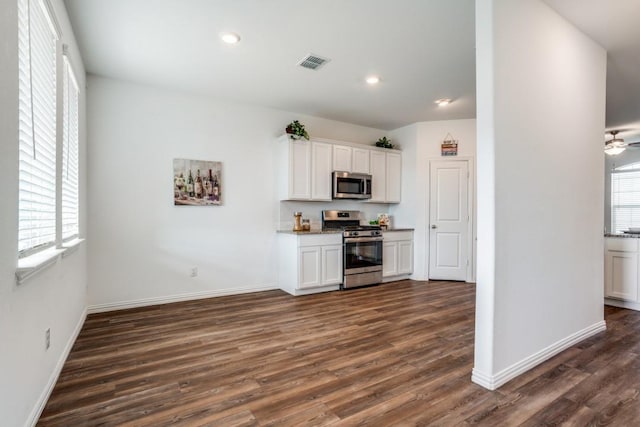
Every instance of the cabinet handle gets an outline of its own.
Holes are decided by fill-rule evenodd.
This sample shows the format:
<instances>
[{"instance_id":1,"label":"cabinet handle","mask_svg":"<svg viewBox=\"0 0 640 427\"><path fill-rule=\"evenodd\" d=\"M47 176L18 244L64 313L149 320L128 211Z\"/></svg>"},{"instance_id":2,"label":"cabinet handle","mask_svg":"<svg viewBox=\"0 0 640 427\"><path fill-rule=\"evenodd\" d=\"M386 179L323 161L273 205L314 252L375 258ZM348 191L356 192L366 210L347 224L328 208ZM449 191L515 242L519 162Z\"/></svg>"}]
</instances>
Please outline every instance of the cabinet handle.
<instances>
[{"instance_id":1,"label":"cabinet handle","mask_svg":"<svg viewBox=\"0 0 640 427\"><path fill-rule=\"evenodd\" d=\"M436 229L438 227L435 225L431 225L432 230L433 229Z\"/></svg>"}]
</instances>

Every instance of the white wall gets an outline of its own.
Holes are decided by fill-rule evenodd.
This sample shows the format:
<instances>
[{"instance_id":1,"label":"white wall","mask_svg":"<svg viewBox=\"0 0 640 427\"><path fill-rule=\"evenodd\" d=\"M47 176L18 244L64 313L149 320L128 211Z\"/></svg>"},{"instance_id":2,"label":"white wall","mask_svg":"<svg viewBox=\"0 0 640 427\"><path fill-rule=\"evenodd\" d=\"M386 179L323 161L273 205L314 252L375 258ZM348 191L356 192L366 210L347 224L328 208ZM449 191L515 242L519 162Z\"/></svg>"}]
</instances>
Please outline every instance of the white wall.
<instances>
[{"instance_id":1,"label":"white wall","mask_svg":"<svg viewBox=\"0 0 640 427\"><path fill-rule=\"evenodd\" d=\"M475 364L473 380L492 389L569 345L603 328L603 179L602 136L604 132L605 80L606 52L539 0L488 0L477 2L478 172L478 268Z\"/></svg>"},{"instance_id":2,"label":"white wall","mask_svg":"<svg viewBox=\"0 0 640 427\"><path fill-rule=\"evenodd\" d=\"M275 191L273 153L285 126L293 119L302 120L311 136L369 144L384 135L384 131L270 109L220 102L211 98L89 76L89 148L88 152L90 228L89 257L90 304L97 310L123 306L277 287L275 241L280 208ZM222 161L223 207L174 207L172 193L172 158L187 158ZM310 203L301 210L319 215L319 205ZM199 276L191 279L189 275L191 267L198 267Z\"/></svg>"},{"instance_id":3,"label":"white wall","mask_svg":"<svg viewBox=\"0 0 640 427\"><path fill-rule=\"evenodd\" d=\"M445 160L468 159L473 171L476 153L476 119L466 119L464 120L453 120L421 122L395 130L391 133L393 139L402 145L403 171L402 203L392 206L391 211L397 226L402 226L415 228L414 237L414 273L411 278L418 280L428 280L429 248L429 181L430 177L429 166L431 160ZM458 141L458 156L443 158L441 154L441 144L448 132Z\"/></svg>"},{"instance_id":4,"label":"white wall","mask_svg":"<svg viewBox=\"0 0 640 427\"><path fill-rule=\"evenodd\" d=\"M0 424L7 426L19 426L34 423L63 362L76 331L83 321L86 304L86 256L84 246L19 286L15 282L17 255L18 124L17 1L3 2L0 18L0 127L0 169L3 173L0 190L0 281ZM62 42L68 44L80 85L84 85L84 71L62 0L53 0L53 4L63 33ZM84 97L81 93L80 104L80 188L81 232L83 236L86 216L85 189L86 176L84 164L85 148ZM51 328L51 347L45 351L45 331Z\"/></svg>"},{"instance_id":5,"label":"white wall","mask_svg":"<svg viewBox=\"0 0 640 427\"><path fill-rule=\"evenodd\" d=\"M368 224L372 220L377 220L379 213L389 213L394 205L382 203L371 203L363 201L349 200L334 200L329 202L280 201L280 220L279 229L286 230L293 228L294 220L293 214L298 211L303 213L302 219L310 219L311 229L321 229L322 225L321 220L321 214L323 210L356 210L361 212L361 224ZM397 225L392 223L392 227Z\"/></svg>"}]
</instances>

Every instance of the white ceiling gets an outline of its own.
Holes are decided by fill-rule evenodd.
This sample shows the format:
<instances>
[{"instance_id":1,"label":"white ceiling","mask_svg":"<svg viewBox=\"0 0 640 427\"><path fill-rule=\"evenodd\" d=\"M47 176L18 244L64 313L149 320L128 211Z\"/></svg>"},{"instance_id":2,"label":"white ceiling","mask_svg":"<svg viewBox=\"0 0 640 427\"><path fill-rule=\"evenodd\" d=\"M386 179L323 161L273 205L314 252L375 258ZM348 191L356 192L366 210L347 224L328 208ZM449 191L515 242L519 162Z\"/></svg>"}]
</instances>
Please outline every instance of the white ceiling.
<instances>
[{"instance_id":1,"label":"white ceiling","mask_svg":"<svg viewBox=\"0 0 640 427\"><path fill-rule=\"evenodd\" d=\"M210 94L218 98L260 105L388 130L419 121L467 118L475 118L475 89L474 0L439 1L411 0L214 0L65 0L88 72L104 76ZM330 62L318 71L307 70L296 65L308 52L330 58ZM221 31L234 31L241 35L242 41L236 46L224 45L218 36ZM380 74L381 82L374 88L364 82L365 75ZM434 101L439 98L452 98L455 102L445 108L435 106Z\"/></svg>"},{"instance_id":2,"label":"white ceiling","mask_svg":"<svg viewBox=\"0 0 640 427\"><path fill-rule=\"evenodd\" d=\"M606 49L608 53L606 124L608 130L623 129L620 136L626 139L640 140L640 0L545 0L549 5Z\"/></svg>"},{"instance_id":3,"label":"white ceiling","mask_svg":"<svg viewBox=\"0 0 640 427\"><path fill-rule=\"evenodd\" d=\"M388 130L419 121L470 118L475 117L475 45L474 0L187 0L65 0L88 72L131 81L207 94L223 99L313 115ZM607 129L628 129L621 135L626 138L640 135L640 26L636 22L640 14L640 0L545 0L549 5L608 50L607 103ZM309 52L332 59L319 72L300 68L296 64ZM237 46L226 45L218 39L222 31L236 31L243 38ZM375 88L364 84L364 77L370 74L379 74L383 80ZM454 102L446 108L436 107L433 100L444 97L453 98Z\"/></svg>"}]
</instances>

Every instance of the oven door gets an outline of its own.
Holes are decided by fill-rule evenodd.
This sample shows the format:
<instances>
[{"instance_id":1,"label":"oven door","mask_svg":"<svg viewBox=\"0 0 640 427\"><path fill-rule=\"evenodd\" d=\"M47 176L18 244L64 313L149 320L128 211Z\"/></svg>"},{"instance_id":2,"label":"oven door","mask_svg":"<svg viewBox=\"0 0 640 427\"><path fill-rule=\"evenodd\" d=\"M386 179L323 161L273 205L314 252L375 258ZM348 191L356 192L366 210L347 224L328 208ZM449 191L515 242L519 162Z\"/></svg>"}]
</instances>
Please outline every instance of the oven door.
<instances>
[{"instance_id":1,"label":"oven door","mask_svg":"<svg viewBox=\"0 0 640 427\"><path fill-rule=\"evenodd\" d=\"M365 273L382 270L382 254L383 250L382 237L364 237L360 238L356 237L344 238L343 253L344 251L344 272L345 276L355 274Z\"/></svg>"}]
</instances>

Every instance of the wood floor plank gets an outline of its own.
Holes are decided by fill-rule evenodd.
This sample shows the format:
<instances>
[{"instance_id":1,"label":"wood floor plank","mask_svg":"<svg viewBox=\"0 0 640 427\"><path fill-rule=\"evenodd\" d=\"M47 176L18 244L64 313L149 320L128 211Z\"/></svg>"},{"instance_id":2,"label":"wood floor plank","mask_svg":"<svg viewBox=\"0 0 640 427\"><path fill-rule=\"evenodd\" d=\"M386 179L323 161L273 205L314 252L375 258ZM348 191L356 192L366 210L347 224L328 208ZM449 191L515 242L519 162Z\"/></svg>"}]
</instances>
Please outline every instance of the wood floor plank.
<instances>
[{"instance_id":1,"label":"wood floor plank","mask_svg":"<svg viewBox=\"0 0 640 427\"><path fill-rule=\"evenodd\" d=\"M296 297L277 291L235 295L88 315L37 425L46 426L277 426L427 425L446 426L473 425L632 425L640 416L640 313L605 306L607 330L572 347L492 392L470 382L473 360L475 292L473 284L440 281L430 282L402 281L374 287Z\"/></svg>"}]
</instances>

